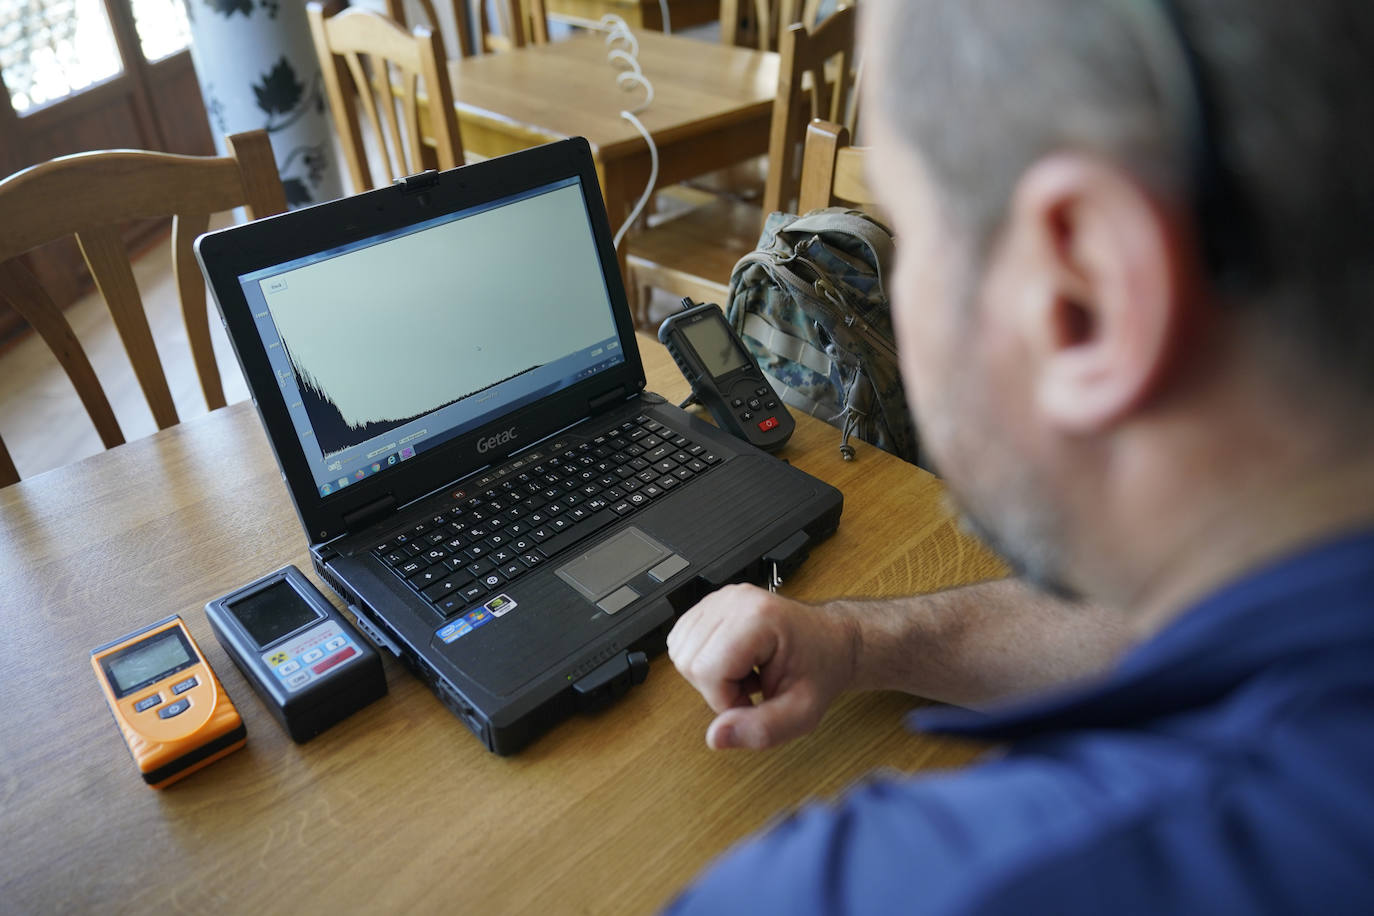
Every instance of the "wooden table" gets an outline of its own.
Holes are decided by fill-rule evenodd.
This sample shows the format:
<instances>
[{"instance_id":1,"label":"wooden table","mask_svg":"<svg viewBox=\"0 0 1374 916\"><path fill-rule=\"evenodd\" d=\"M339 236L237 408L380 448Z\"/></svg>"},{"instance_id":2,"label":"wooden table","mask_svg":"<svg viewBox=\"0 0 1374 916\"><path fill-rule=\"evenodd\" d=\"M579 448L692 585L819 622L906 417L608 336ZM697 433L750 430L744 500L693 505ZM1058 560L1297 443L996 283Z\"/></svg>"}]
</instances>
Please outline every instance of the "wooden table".
<instances>
[{"instance_id":1,"label":"wooden table","mask_svg":"<svg viewBox=\"0 0 1374 916\"><path fill-rule=\"evenodd\" d=\"M642 913L653 910L726 846L808 798L832 796L876 766L912 770L963 764L975 751L969 746L906 733L901 717L916 701L894 693L843 696L815 733L771 753L711 753L702 739L712 713L662 655L653 660L648 680L600 715L567 721L513 759L492 756L399 663L387 661L390 694L302 747L292 743L265 710L213 636L202 609L205 601L287 562L310 571L305 541L252 407L241 403L0 491L0 611L6 656L0 664L0 910L6 913L239 912ZM797 433L782 456L841 487L847 498L840 529L782 589L795 597L904 593L989 576L999 568L983 549L960 536L942 506L940 485L928 474L860 443L853 464L838 459L836 430L799 415ZM181 613L246 719L248 746L164 791L150 790L138 779L89 668L90 648L171 612ZM676 400L686 388L657 341L641 339L652 388Z\"/></svg>"},{"instance_id":2,"label":"wooden table","mask_svg":"<svg viewBox=\"0 0 1374 916\"><path fill-rule=\"evenodd\" d=\"M650 172L650 152L639 132L618 113L642 103L642 89L621 90L616 81L617 68L607 61L603 34L581 34L564 41L449 61L449 66L464 148L487 158L570 136L586 136L594 154L612 228L618 227L643 190ZM779 60L777 54L714 44L650 31L637 32L642 70L656 89L653 105L638 117L657 143L660 161L659 186L669 185L767 152L773 100L776 94Z\"/></svg>"},{"instance_id":3,"label":"wooden table","mask_svg":"<svg viewBox=\"0 0 1374 916\"><path fill-rule=\"evenodd\" d=\"M606 13L619 15L633 28L663 29L662 12L659 0L545 0L545 11L550 19L581 26L596 24ZM719 19L719 0L668 0L669 25L674 30L700 25Z\"/></svg>"}]
</instances>

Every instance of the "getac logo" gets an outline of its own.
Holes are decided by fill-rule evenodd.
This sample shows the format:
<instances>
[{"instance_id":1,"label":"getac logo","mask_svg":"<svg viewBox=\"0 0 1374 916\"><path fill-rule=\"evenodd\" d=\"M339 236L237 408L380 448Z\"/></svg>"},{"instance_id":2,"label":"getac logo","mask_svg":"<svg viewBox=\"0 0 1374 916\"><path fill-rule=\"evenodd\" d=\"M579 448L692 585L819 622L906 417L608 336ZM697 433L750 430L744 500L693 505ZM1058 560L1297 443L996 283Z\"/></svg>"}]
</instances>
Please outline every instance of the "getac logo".
<instances>
[{"instance_id":1,"label":"getac logo","mask_svg":"<svg viewBox=\"0 0 1374 916\"><path fill-rule=\"evenodd\" d=\"M507 430L479 441L477 445L477 450L479 454L484 453L492 449L510 442L516 438L516 430L514 426Z\"/></svg>"}]
</instances>

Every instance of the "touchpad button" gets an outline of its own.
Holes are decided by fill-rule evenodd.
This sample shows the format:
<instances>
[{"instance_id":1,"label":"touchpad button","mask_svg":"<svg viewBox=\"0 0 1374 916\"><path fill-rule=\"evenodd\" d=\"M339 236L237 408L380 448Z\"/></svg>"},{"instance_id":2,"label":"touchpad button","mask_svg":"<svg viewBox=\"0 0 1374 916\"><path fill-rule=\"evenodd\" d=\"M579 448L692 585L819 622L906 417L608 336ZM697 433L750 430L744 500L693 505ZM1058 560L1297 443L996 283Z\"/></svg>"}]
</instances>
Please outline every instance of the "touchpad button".
<instances>
[{"instance_id":1,"label":"touchpad button","mask_svg":"<svg viewBox=\"0 0 1374 916\"><path fill-rule=\"evenodd\" d=\"M640 573L656 565L673 552L637 528L631 527L567 563L557 570L557 575L593 603L614 591Z\"/></svg>"}]
</instances>

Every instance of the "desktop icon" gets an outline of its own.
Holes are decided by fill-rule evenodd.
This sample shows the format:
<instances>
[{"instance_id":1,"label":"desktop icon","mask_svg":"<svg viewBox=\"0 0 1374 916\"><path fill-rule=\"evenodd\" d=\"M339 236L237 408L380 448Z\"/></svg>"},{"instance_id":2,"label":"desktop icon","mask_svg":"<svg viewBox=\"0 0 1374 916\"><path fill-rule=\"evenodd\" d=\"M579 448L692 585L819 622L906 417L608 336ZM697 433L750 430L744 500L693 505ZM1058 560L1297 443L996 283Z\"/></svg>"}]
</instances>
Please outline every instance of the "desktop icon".
<instances>
[{"instance_id":1,"label":"desktop icon","mask_svg":"<svg viewBox=\"0 0 1374 916\"><path fill-rule=\"evenodd\" d=\"M355 472L355 479L360 480L364 479L365 475L365 471L363 469L359 469L359 470Z\"/></svg>"},{"instance_id":2,"label":"desktop icon","mask_svg":"<svg viewBox=\"0 0 1374 916\"><path fill-rule=\"evenodd\" d=\"M387 457L386 462L388 466L393 466L399 461L399 457L395 452Z\"/></svg>"},{"instance_id":3,"label":"desktop icon","mask_svg":"<svg viewBox=\"0 0 1374 916\"><path fill-rule=\"evenodd\" d=\"M349 482L347 478L340 478L337 482L337 486L340 488L346 487Z\"/></svg>"},{"instance_id":4,"label":"desktop icon","mask_svg":"<svg viewBox=\"0 0 1374 916\"><path fill-rule=\"evenodd\" d=\"M333 490L330 484L327 483L322 486L321 490L322 494L326 496L330 494Z\"/></svg>"},{"instance_id":5,"label":"desktop icon","mask_svg":"<svg viewBox=\"0 0 1374 916\"><path fill-rule=\"evenodd\" d=\"M372 472L375 473L380 471L382 467L380 463L374 462L371 466Z\"/></svg>"},{"instance_id":6,"label":"desktop icon","mask_svg":"<svg viewBox=\"0 0 1374 916\"><path fill-rule=\"evenodd\" d=\"M407 446L400 451L400 459L405 460L414 456L414 448Z\"/></svg>"}]
</instances>

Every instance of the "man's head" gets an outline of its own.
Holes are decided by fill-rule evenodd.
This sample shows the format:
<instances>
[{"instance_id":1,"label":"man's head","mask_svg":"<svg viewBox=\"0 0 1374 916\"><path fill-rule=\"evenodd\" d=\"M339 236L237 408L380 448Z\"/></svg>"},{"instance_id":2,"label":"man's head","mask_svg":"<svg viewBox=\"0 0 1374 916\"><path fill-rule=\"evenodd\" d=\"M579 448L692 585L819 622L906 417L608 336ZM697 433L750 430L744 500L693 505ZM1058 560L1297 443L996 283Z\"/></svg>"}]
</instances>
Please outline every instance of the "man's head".
<instances>
[{"instance_id":1,"label":"man's head","mask_svg":"<svg viewBox=\"0 0 1374 916\"><path fill-rule=\"evenodd\" d=\"M1214 476L1222 452L1201 444L1206 437L1264 438L1262 412L1308 397L1333 428L1361 411L1374 393L1374 101L1367 70L1374 43L1374 13L1340 0L1177 0L1183 37L1174 32L1160 0L887 0L867 3L864 129L875 148L872 178L899 236L899 264L891 285L908 392L930 449L967 513L995 546L1041 583L1069 590L1095 584L1090 542L1132 507L1128 481L1137 472L1144 491L1163 474ZM1212 109L1208 132L1234 194L1207 222L1197 218L1218 178L1198 168L1192 102ZM1209 249L1242 242L1219 264ZM1187 75L1188 50L1195 51L1200 81Z\"/></svg>"}]
</instances>

